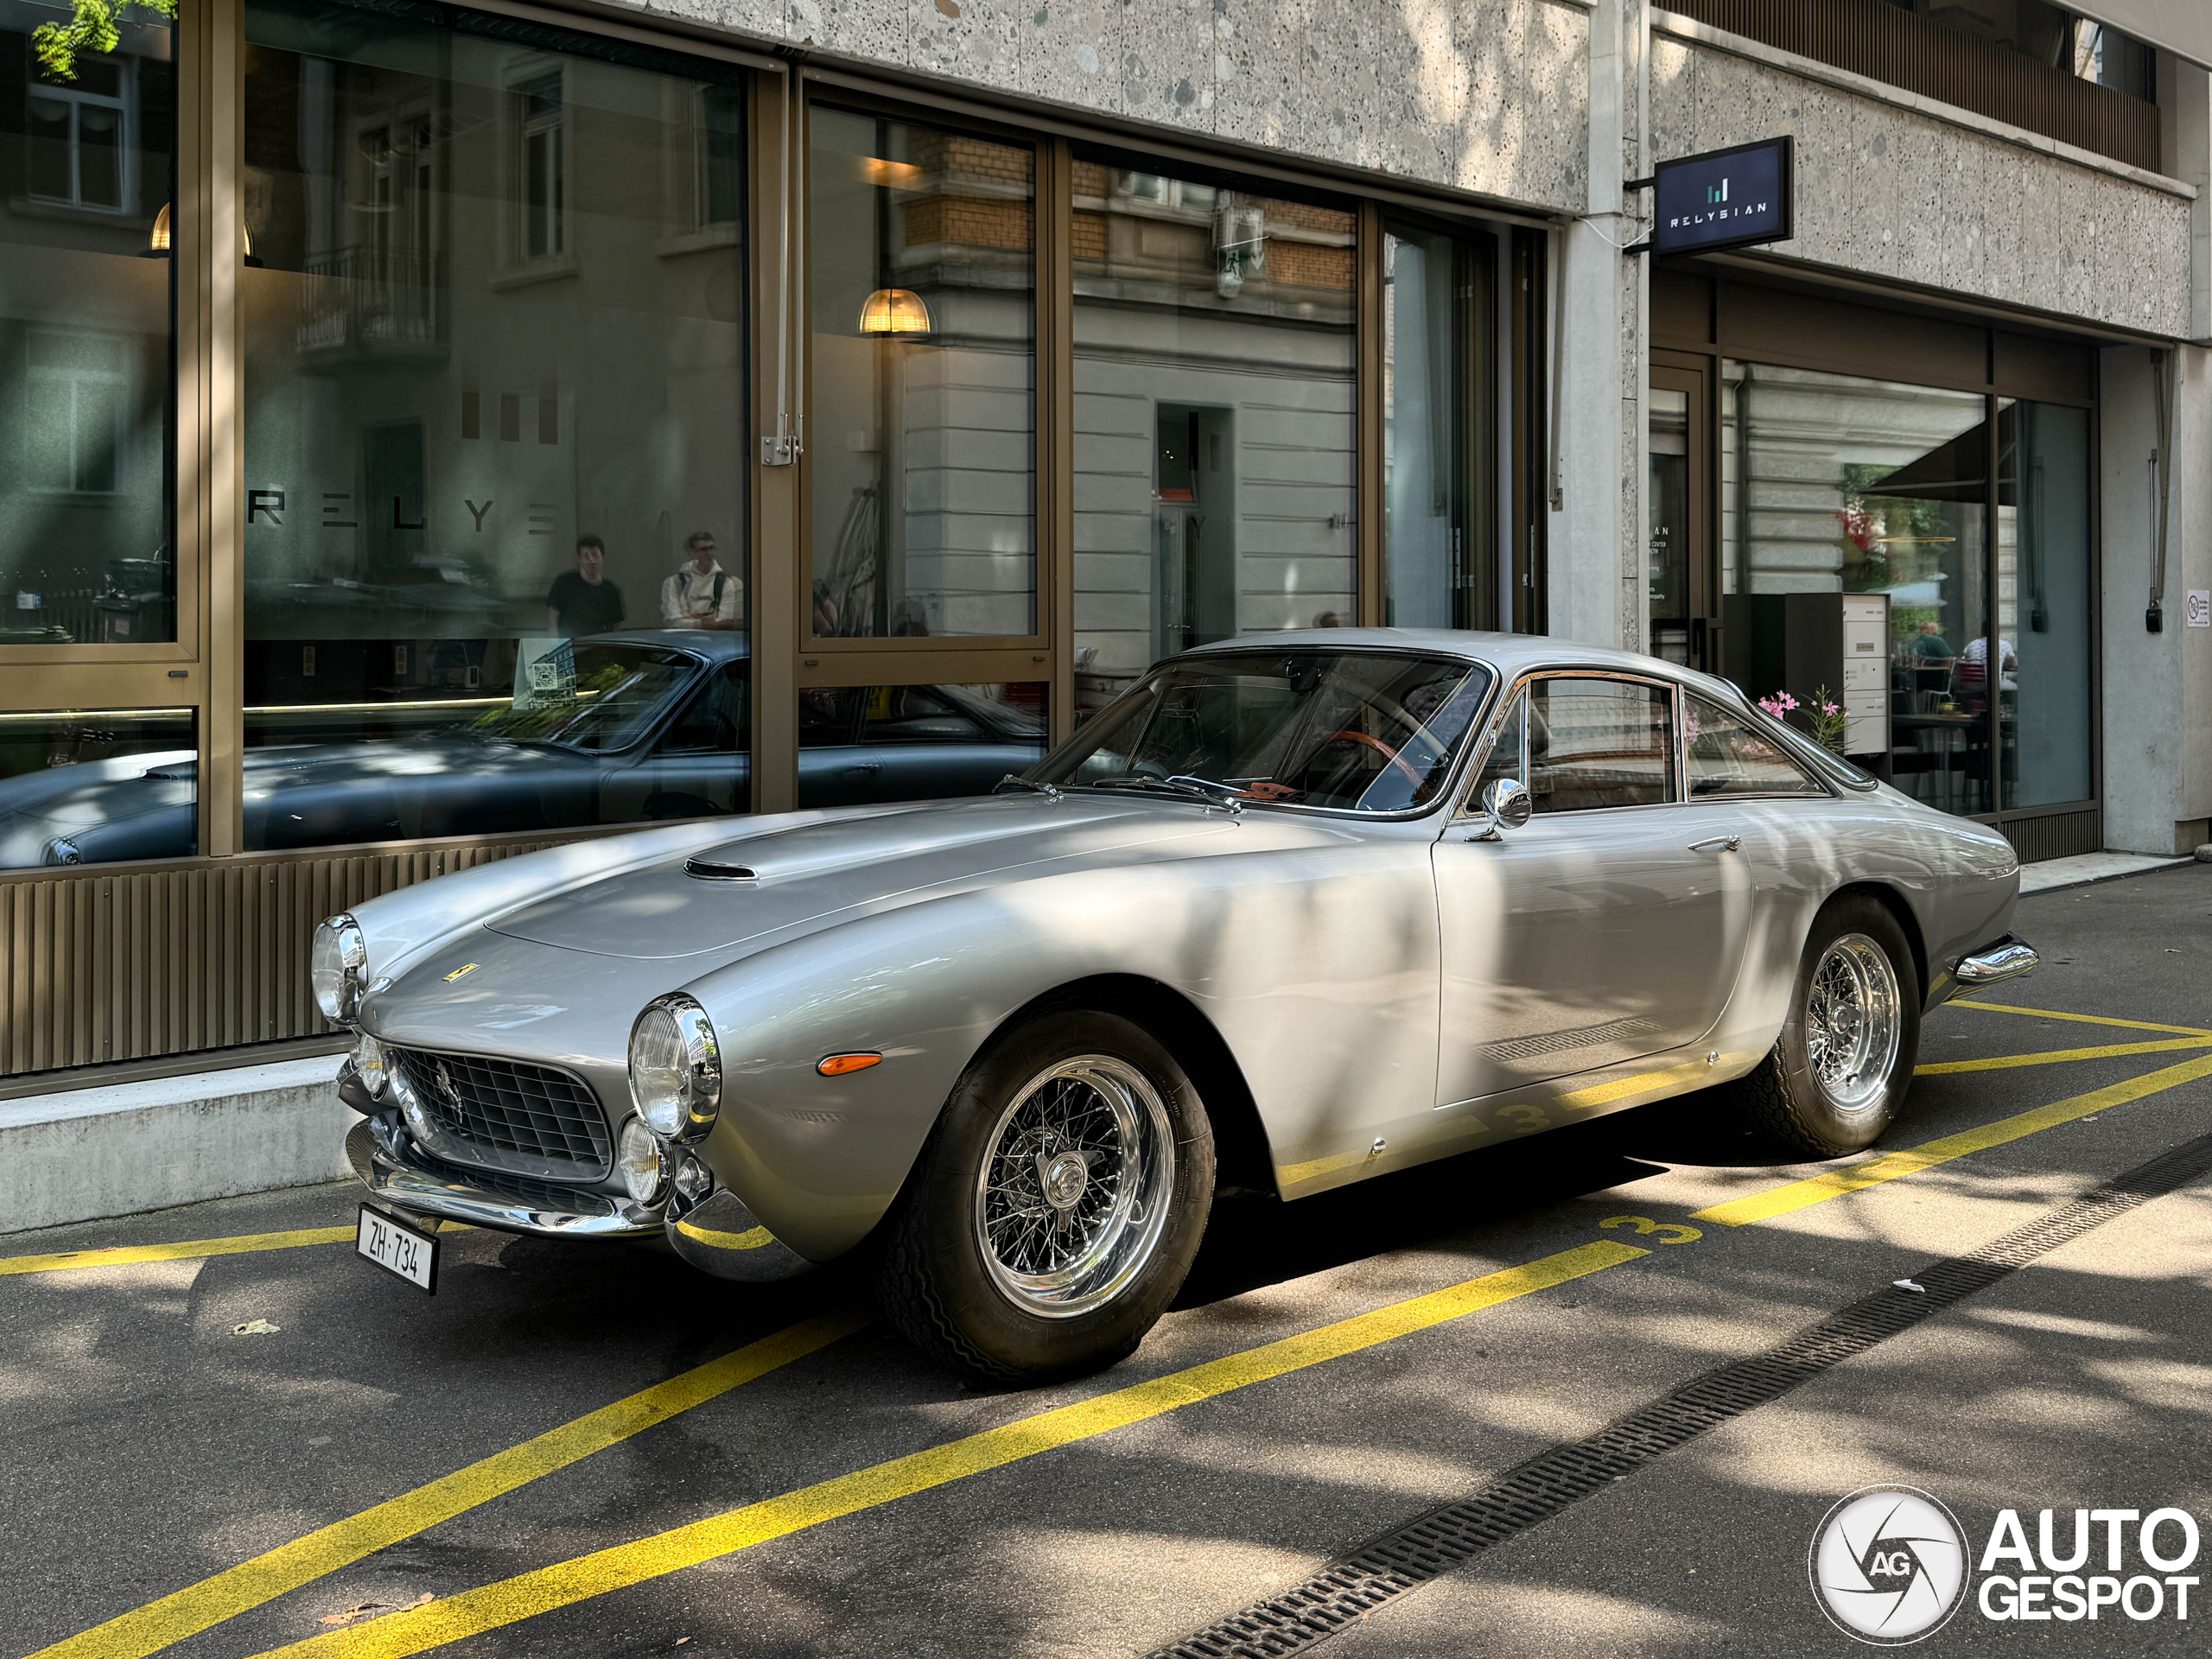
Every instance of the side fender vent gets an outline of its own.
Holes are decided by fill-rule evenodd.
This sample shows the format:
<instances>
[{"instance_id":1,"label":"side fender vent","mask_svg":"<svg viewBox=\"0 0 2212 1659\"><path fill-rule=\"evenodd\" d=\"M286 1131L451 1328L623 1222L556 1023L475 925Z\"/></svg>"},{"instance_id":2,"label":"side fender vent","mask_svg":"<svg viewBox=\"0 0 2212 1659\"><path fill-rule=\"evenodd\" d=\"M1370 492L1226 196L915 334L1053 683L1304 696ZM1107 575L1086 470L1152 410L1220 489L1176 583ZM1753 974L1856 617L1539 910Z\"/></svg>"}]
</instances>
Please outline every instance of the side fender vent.
<instances>
[{"instance_id":1,"label":"side fender vent","mask_svg":"<svg viewBox=\"0 0 2212 1659\"><path fill-rule=\"evenodd\" d=\"M699 880L722 881L750 881L758 880L756 870L749 867L694 857L687 859L684 868L686 874Z\"/></svg>"}]
</instances>

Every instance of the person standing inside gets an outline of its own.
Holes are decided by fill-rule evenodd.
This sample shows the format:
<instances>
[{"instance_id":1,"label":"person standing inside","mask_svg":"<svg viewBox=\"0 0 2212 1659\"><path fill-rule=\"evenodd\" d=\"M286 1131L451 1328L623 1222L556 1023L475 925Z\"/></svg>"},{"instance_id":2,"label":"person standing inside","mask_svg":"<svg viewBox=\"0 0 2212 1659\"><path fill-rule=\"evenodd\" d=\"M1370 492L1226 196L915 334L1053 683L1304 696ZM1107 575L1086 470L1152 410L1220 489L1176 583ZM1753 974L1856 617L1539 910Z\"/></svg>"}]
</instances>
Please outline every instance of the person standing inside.
<instances>
[{"instance_id":1,"label":"person standing inside","mask_svg":"<svg viewBox=\"0 0 2212 1659\"><path fill-rule=\"evenodd\" d=\"M664 582L661 594L661 613L664 626L729 630L742 626L743 586L740 578L723 570L715 559L716 544L711 533L702 530L693 532L686 541L687 562Z\"/></svg>"},{"instance_id":2,"label":"person standing inside","mask_svg":"<svg viewBox=\"0 0 2212 1659\"><path fill-rule=\"evenodd\" d=\"M619 586L605 576L606 550L604 542L595 533L579 536L575 548L576 569L561 574L553 583L546 599L549 631L569 638L597 634L620 627L626 618L626 607Z\"/></svg>"}]
</instances>

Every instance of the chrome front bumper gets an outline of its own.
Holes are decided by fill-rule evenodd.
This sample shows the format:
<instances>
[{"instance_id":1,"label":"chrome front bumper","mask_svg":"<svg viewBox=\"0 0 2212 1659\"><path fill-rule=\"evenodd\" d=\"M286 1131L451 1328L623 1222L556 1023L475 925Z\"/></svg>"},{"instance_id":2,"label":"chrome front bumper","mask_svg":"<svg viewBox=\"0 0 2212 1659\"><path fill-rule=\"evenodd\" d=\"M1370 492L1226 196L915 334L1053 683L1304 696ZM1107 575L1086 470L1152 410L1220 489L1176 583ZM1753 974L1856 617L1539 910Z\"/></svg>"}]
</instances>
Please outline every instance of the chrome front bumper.
<instances>
[{"instance_id":1,"label":"chrome front bumper","mask_svg":"<svg viewBox=\"0 0 2212 1659\"><path fill-rule=\"evenodd\" d=\"M1961 989L1976 988L2022 976L2039 966L2040 956L2032 947L2015 935L2009 935L1961 958L1952 972Z\"/></svg>"},{"instance_id":2,"label":"chrome front bumper","mask_svg":"<svg viewBox=\"0 0 2212 1659\"><path fill-rule=\"evenodd\" d=\"M512 1191L497 1173L462 1171L427 1156L398 1122L379 1116L357 1123L349 1132L345 1145L350 1164L373 1198L405 1213L523 1234L572 1238L639 1237L660 1234L687 1263L715 1276L740 1282L769 1282L804 1274L815 1265L773 1236L735 1194L716 1186L693 1202L673 1192L663 1208L651 1208L585 1189L563 1189L561 1208Z\"/></svg>"},{"instance_id":3,"label":"chrome front bumper","mask_svg":"<svg viewBox=\"0 0 2212 1659\"><path fill-rule=\"evenodd\" d=\"M463 1172L425 1155L403 1128L381 1117L358 1122L348 1133L345 1147L352 1167L373 1198L402 1211L512 1232L558 1237L635 1237L663 1231L661 1211L582 1188L561 1189L558 1205L538 1196L525 1196L493 1173Z\"/></svg>"}]
</instances>

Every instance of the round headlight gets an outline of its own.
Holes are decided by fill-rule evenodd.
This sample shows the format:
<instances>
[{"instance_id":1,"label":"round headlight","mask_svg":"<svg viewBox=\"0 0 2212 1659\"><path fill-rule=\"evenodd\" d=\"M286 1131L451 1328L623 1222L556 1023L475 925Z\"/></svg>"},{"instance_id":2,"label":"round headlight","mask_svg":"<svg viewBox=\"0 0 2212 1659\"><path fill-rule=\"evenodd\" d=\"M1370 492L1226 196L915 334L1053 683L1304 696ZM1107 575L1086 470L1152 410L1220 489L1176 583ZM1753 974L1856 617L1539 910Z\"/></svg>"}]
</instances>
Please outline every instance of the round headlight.
<instances>
[{"instance_id":1,"label":"round headlight","mask_svg":"<svg viewBox=\"0 0 2212 1659\"><path fill-rule=\"evenodd\" d=\"M385 1048L374 1037L364 1033L359 1039L351 1056L355 1071L372 1097L381 1097L390 1079L390 1065Z\"/></svg>"},{"instance_id":2,"label":"round headlight","mask_svg":"<svg viewBox=\"0 0 2212 1659\"><path fill-rule=\"evenodd\" d=\"M317 1006L327 1019L339 1024L350 1023L355 1014L366 968L365 942L360 929L350 915L340 914L318 924L310 953L310 980Z\"/></svg>"},{"instance_id":3,"label":"round headlight","mask_svg":"<svg viewBox=\"0 0 2212 1659\"><path fill-rule=\"evenodd\" d=\"M619 1139L618 1162L620 1173L630 1197L639 1205L650 1205L661 1197L664 1185L663 1155L660 1143L639 1118L632 1116L625 1122Z\"/></svg>"},{"instance_id":4,"label":"round headlight","mask_svg":"<svg viewBox=\"0 0 2212 1659\"><path fill-rule=\"evenodd\" d=\"M715 1034L703 1008L693 998L671 993L651 1002L634 1024L629 1045L629 1077L634 1103L647 1128L664 1140L696 1142L709 1130L719 1109L721 1074Z\"/></svg>"}]
</instances>

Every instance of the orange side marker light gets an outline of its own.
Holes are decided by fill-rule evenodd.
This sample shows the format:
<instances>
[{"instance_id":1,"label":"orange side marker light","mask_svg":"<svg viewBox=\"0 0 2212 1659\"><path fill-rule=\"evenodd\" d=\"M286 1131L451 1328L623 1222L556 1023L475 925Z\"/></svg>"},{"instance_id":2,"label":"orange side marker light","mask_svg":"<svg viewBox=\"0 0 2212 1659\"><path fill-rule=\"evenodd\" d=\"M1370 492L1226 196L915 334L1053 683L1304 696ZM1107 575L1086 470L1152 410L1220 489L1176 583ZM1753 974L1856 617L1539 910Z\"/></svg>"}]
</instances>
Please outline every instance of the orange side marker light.
<instances>
[{"instance_id":1,"label":"orange side marker light","mask_svg":"<svg viewBox=\"0 0 2212 1659\"><path fill-rule=\"evenodd\" d=\"M880 1063L883 1058L880 1052L862 1052L828 1055L818 1061L816 1069L823 1077L836 1077L867 1069Z\"/></svg>"}]
</instances>

